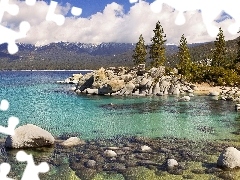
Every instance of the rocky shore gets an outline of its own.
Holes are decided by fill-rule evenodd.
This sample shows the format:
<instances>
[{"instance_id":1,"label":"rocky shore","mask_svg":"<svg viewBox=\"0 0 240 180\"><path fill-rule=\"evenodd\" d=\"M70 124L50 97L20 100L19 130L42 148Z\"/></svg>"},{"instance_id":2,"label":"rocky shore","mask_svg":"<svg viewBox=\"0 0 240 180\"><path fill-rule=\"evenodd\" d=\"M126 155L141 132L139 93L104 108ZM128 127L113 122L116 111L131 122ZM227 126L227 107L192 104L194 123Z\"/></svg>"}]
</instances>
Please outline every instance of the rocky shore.
<instances>
[{"instance_id":1,"label":"rocky shore","mask_svg":"<svg viewBox=\"0 0 240 180\"><path fill-rule=\"evenodd\" d=\"M233 154L237 152L236 156L229 155L229 144L208 142L195 142L184 139L166 138L153 139L138 137L123 137L115 139L95 140L87 141L83 144L76 145L69 147L62 146L62 140L56 140L54 149L48 148L37 148L27 152L35 154L36 164L45 161L50 165L50 172L45 174L40 174L40 178L49 180L60 179L75 180L80 179L84 180L101 179L141 180L174 179L223 179L228 180L240 178L240 172L234 168L239 167L239 151L232 148L234 150ZM16 163L13 167L13 172L19 172L21 169L12 157L15 151L8 151L8 158L12 164ZM225 168L226 164L233 168ZM226 160L228 155L230 162ZM12 177L17 177L13 173ZM236 148L240 149L240 145ZM228 153L223 154L224 151Z\"/></svg>"},{"instance_id":2,"label":"rocky shore","mask_svg":"<svg viewBox=\"0 0 240 180\"><path fill-rule=\"evenodd\" d=\"M223 179L228 180L240 178L240 172L238 169L240 166L240 143L227 140L215 142L201 141L193 141L185 139L169 138L155 138L118 136L111 139L81 140L77 137L68 137L65 139L60 139L56 137L51 147L47 144L40 144L37 147L35 141L40 142L39 139L35 140L31 137L36 137L33 130L24 139L30 139L33 145L30 149L29 143L27 146L20 146L28 153L33 154L36 164L45 161L50 165L50 172L44 174L40 174L40 179L51 180L59 179L76 180L92 180L105 179L138 180L179 179ZM24 167L16 161L15 157L17 152L13 146L3 154L3 149L8 143L7 142L1 144L2 154L0 157L1 162L9 162L12 166L12 170L9 176L13 178L18 179ZM21 132L27 129L26 126L20 126ZM53 139L50 134L46 133L46 138Z\"/></svg>"}]
</instances>

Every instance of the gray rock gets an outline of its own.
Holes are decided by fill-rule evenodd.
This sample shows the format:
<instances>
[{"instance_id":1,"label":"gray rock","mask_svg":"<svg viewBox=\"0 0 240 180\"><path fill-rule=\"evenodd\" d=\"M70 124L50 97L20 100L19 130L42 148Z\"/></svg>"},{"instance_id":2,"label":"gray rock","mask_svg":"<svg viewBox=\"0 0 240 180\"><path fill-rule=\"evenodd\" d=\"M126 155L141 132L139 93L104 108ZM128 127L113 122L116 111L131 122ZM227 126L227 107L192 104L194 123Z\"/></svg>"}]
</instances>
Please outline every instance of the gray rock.
<instances>
[{"instance_id":1,"label":"gray rock","mask_svg":"<svg viewBox=\"0 0 240 180\"><path fill-rule=\"evenodd\" d=\"M96 161L94 160L88 160L86 163L86 167L90 168L94 168L96 165Z\"/></svg>"},{"instance_id":2,"label":"gray rock","mask_svg":"<svg viewBox=\"0 0 240 180\"><path fill-rule=\"evenodd\" d=\"M193 93L189 93L189 97L194 97L194 94Z\"/></svg>"},{"instance_id":3,"label":"gray rock","mask_svg":"<svg viewBox=\"0 0 240 180\"><path fill-rule=\"evenodd\" d=\"M224 168L228 168L232 169L236 167L240 167L240 150L239 152L236 148L232 147L229 147L225 149L220 155L217 161L217 165Z\"/></svg>"},{"instance_id":4,"label":"gray rock","mask_svg":"<svg viewBox=\"0 0 240 180\"><path fill-rule=\"evenodd\" d=\"M177 101L183 102L190 101L190 97L188 96L184 96L182 97Z\"/></svg>"},{"instance_id":5,"label":"gray rock","mask_svg":"<svg viewBox=\"0 0 240 180\"><path fill-rule=\"evenodd\" d=\"M159 96L163 96L164 95L163 92L160 92L155 95Z\"/></svg>"},{"instance_id":6,"label":"gray rock","mask_svg":"<svg viewBox=\"0 0 240 180\"><path fill-rule=\"evenodd\" d=\"M174 166L178 166L178 162L174 159L168 159L167 162L167 167L169 168L173 168Z\"/></svg>"},{"instance_id":7,"label":"gray rock","mask_svg":"<svg viewBox=\"0 0 240 180\"><path fill-rule=\"evenodd\" d=\"M235 110L238 111L240 111L240 104L236 104L235 106Z\"/></svg>"},{"instance_id":8,"label":"gray rock","mask_svg":"<svg viewBox=\"0 0 240 180\"><path fill-rule=\"evenodd\" d=\"M105 156L108 157L116 157L117 155L117 153L115 151L111 150L105 150L104 153Z\"/></svg>"},{"instance_id":9,"label":"gray rock","mask_svg":"<svg viewBox=\"0 0 240 180\"><path fill-rule=\"evenodd\" d=\"M66 147L70 147L82 144L85 144L85 142L81 140L77 137L70 137L70 138L66 140L62 143L61 144L61 145Z\"/></svg>"},{"instance_id":10,"label":"gray rock","mask_svg":"<svg viewBox=\"0 0 240 180\"><path fill-rule=\"evenodd\" d=\"M179 95L180 93L180 92L179 88L175 87L172 93L174 95Z\"/></svg>"},{"instance_id":11,"label":"gray rock","mask_svg":"<svg viewBox=\"0 0 240 180\"><path fill-rule=\"evenodd\" d=\"M32 124L28 124L19 127L15 129L15 134L11 136L8 136L5 142L5 146L9 148L27 148L34 147L32 148L38 147L49 146L53 145L55 140L53 136L48 132L37 126Z\"/></svg>"},{"instance_id":12,"label":"gray rock","mask_svg":"<svg viewBox=\"0 0 240 180\"><path fill-rule=\"evenodd\" d=\"M155 96L157 93L161 93L160 92L159 82L157 82L153 87L153 92L152 92Z\"/></svg>"},{"instance_id":13,"label":"gray rock","mask_svg":"<svg viewBox=\"0 0 240 180\"><path fill-rule=\"evenodd\" d=\"M98 89L93 89L87 88L86 90L86 94L97 95L98 93Z\"/></svg>"},{"instance_id":14,"label":"gray rock","mask_svg":"<svg viewBox=\"0 0 240 180\"><path fill-rule=\"evenodd\" d=\"M146 145L142 146L141 147L141 151L144 152L148 152L152 150L151 147L150 147Z\"/></svg>"},{"instance_id":15,"label":"gray rock","mask_svg":"<svg viewBox=\"0 0 240 180\"><path fill-rule=\"evenodd\" d=\"M219 96L220 94L220 93L216 91L211 91L213 92L209 92L209 96Z\"/></svg>"}]
</instances>

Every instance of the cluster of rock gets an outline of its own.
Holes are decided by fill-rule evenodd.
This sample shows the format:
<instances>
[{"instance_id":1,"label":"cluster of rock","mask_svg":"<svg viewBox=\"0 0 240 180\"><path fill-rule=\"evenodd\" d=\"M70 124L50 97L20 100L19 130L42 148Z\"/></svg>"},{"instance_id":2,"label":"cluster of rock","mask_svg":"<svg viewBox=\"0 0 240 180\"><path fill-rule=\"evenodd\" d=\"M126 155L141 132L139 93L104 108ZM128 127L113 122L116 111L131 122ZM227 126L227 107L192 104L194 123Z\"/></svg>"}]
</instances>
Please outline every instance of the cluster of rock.
<instances>
[{"instance_id":1,"label":"cluster of rock","mask_svg":"<svg viewBox=\"0 0 240 180\"><path fill-rule=\"evenodd\" d=\"M220 92L214 91L209 93L210 96L215 96L217 100L232 101L236 102L237 104L235 105L235 109L236 111L240 111L240 89L237 87L220 87L221 91Z\"/></svg>"},{"instance_id":2,"label":"cluster of rock","mask_svg":"<svg viewBox=\"0 0 240 180\"><path fill-rule=\"evenodd\" d=\"M217 94L219 96L219 100L228 100L233 101L240 102L240 89L237 87L222 87L221 90L221 92Z\"/></svg>"},{"instance_id":3,"label":"cluster of rock","mask_svg":"<svg viewBox=\"0 0 240 180\"><path fill-rule=\"evenodd\" d=\"M93 71L84 75L80 74L75 74L70 78L66 79L65 82L74 83L76 84L75 92L96 95L117 95L121 96L128 95L142 96L151 95L160 95L158 96L167 95L176 95L188 93L191 95L197 87L194 85L186 82L181 79L181 76L177 75L177 72L172 72L171 75L165 75L165 67L163 66L156 68L151 68L149 71L145 70L145 65L141 64L136 68L129 69L124 67L112 67L107 69L101 68L98 70Z\"/></svg>"}]
</instances>

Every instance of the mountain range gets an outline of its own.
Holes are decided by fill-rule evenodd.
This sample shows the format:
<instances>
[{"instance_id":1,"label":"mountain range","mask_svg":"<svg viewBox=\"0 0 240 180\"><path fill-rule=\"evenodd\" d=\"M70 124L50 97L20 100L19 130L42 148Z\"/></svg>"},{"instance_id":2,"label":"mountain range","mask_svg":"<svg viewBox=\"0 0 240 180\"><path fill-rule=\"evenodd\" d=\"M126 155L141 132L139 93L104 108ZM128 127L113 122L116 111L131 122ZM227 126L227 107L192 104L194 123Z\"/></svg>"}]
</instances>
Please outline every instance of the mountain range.
<instances>
[{"instance_id":1,"label":"mountain range","mask_svg":"<svg viewBox=\"0 0 240 180\"><path fill-rule=\"evenodd\" d=\"M101 67L120 66L133 66L132 57L133 51L136 44L126 43L111 43L91 44L79 43L60 42L56 43L52 43L42 46L37 46L29 44L18 43L19 50L15 55L10 55L7 50L7 44L0 44L0 70L23 70L27 69L34 70L47 69L51 70L58 69L96 69ZM212 42L208 42L210 43L189 44L190 51L193 55L193 60L199 60L198 57L206 58L211 48L214 48ZM178 45L166 45L166 53L167 59L171 65L176 64L177 60L176 54L178 50ZM232 40L230 44L234 44L236 40ZM147 57L147 63L151 60Z\"/></svg>"}]
</instances>

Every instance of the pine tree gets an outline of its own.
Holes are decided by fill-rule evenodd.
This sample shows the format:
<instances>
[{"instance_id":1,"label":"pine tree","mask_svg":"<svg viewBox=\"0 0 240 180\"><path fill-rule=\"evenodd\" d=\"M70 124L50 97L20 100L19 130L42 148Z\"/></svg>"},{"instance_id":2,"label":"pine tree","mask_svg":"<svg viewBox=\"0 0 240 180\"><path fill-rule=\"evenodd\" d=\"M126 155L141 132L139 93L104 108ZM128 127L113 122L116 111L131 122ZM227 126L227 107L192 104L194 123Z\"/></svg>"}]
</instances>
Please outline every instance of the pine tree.
<instances>
[{"instance_id":1,"label":"pine tree","mask_svg":"<svg viewBox=\"0 0 240 180\"><path fill-rule=\"evenodd\" d=\"M166 34L164 34L164 31L159 21L158 21L154 30L154 35L152 39L151 38L152 44L150 47L150 57L152 60L151 64L153 68L154 67L164 66L166 60L165 51L165 47L164 45L166 41Z\"/></svg>"},{"instance_id":2,"label":"pine tree","mask_svg":"<svg viewBox=\"0 0 240 180\"><path fill-rule=\"evenodd\" d=\"M144 44L145 42L143 37L142 34L141 34L139 38L139 40L137 44L136 45L135 50L134 48L134 53L132 57L133 57L133 61L135 65L143 64L146 63L146 58L147 52L145 44Z\"/></svg>"},{"instance_id":3,"label":"pine tree","mask_svg":"<svg viewBox=\"0 0 240 180\"><path fill-rule=\"evenodd\" d=\"M233 66L235 68L238 70L240 70L240 35L238 38L237 46L238 48L237 53L237 57L234 59ZM238 32L239 34L240 32L240 31Z\"/></svg>"},{"instance_id":4,"label":"pine tree","mask_svg":"<svg viewBox=\"0 0 240 180\"><path fill-rule=\"evenodd\" d=\"M180 42L180 44L178 48L179 49L178 54L179 62L178 67L180 74L184 75L185 76L190 76L192 63L190 54L189 49L187 45L187 41L183 34L181 37Z\"/></svg>"},{"instance_id":5,"label":"pine tree","mask_svg":"<svg viewBox=\"0 0 240 180\"><path fill-rule=\"evenodd\" d=\"M217 67L227 67L229 65L227 61L226 60L226 45L222 29L220 28L219 27L219 32L216 38L216 41L214 41L215 48L212 55L212 64L210 65Z\"/></svg>"}]
</instances>

